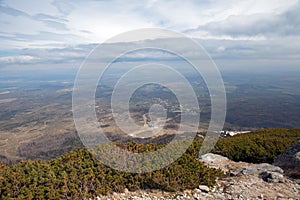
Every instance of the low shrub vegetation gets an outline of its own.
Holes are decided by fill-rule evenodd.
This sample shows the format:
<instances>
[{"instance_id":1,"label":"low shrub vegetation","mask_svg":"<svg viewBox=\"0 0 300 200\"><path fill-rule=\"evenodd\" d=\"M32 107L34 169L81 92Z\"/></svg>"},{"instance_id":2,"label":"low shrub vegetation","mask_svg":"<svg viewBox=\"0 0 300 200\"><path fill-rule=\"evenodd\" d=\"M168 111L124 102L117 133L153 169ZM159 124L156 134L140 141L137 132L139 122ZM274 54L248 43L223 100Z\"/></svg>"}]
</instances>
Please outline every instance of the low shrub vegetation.
<instances>
[{"instance_id":1,"label":"low shrub vegetation","mask_svg":"<svg viewBox=\"0 0 300 200\"><path fill-rule=\"evenodd\" d=\"M279 155L288 147L300 140L300 129L294 129L272 128L268 128L254 131L249 133L237 135L232 137L228 137L219 139L215 147L212 152L218 154L225 156L232 160L237 161L241 161L255 163L260 163L264 162L273 164L275 158Z\"/></svg>"},{"instance_id":2,"label":"low shrub vegetation","mask_svg":"<svg viewBox=\"0 0 300 200\"><path fill-rule=\"evenodd\" d=\"M0 166L0 199L83 199L93 197L102 194L106 194L114 192L123 192L126 188L132 191L140 189L161 189L165 191L177 191L196 188L201 184L210 186L214 184L217 177L223 174L220 170L212 169L205 166L197 160L197 145L202 142L199 139L194 141L189 150L176 161L167 167L150 173L137 174L121 172L108 167L97 160L85 149L79 149L68 153L61 157L48 161L43 161L39 160L33 161L22 161L16 164L10 166L2 164ZM134 152L150 151L161 147L154 144L145 144L129 143L122 146Z\"/></svg>"}]
</instances>

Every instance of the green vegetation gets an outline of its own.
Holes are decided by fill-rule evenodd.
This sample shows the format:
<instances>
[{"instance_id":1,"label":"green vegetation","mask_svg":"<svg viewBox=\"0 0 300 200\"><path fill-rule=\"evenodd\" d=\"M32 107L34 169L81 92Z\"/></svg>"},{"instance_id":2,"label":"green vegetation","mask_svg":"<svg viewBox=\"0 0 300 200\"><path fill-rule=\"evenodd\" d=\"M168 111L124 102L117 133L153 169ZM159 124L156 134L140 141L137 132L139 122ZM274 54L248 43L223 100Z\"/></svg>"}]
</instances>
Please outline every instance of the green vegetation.
<instances>
[{"instance_id":1,"label":"green vegetation","mask_svg":"<svg viewBox=\"0 0 300 200\"><path fill-rule=\"evenodd\" d=\"M205 166L197 160L199 149L203 140L197 136L185 154L176 161L167 167L153 172L137 174L121 172L108 167L97 160L85 149L79 149L70 152L58 158L47 161L35 160L37 161L22 161L17 164L11 165L0 164L0 199L84 199L114 192L123 192L126 187L131 191L142 189L161 189L165 191L178 191L195 188L202 184L210 186L215 183L216 178L224 175L220 170L212 169ZM263 162L267 162L272 163L275 157L284 151L288 147L300 139L300 129L262 129L251 133L238 135L233 137L223 138L219 140L213 151L236 161L244 161L256 163ZM120 147L136 153L143 152L155 151L165 144L140 144L132 142L125 143L114 143Z\"/></svg>"},{"instance_id":2,"label":"green vegetation","mask_svg":"<svg viewBox=\"0 0 300 200\"><path fill-rule=\"evenodd\" d=\"M200 139L196 139L194 143L182 157L167 167L160 170L149 173L139 174L125 173L109 168L98 161L86 150L78 150L70 152L61 157L48 161L48 162L39 160L33 161L22 161L19 163L11 166L0 164L0 199L82 199L96 196L100 194L105 194L113 192L122 192L126 187L130 190L153 188L158 188L167 191L175 191L196 188L199 184L214 185L216 177L224 174L219 170L213 169L205 167L201 162L197 161ZM152 144L143 145L134 143L128 143L125 148L134 152L149 151L159 148L159 146Z\"/></svg>"},{"instance_id":3,"label":"green vegetation","mask_svg":"<svg viewBox=\"0 0 300 200\"><path fill-rule=\"evenodd\" d=\"M219 154L227 157L232 160L237 161L242 161L254 163L263 163L261 162L273 163L275 158L280 154L288 147L300 140L300 129L288 129L270 128L268 129L263 129L255 131L245 134L237 135L233 137L229 137L220 139L214 148L213 153Z\"/></svg>"}]
</instances>

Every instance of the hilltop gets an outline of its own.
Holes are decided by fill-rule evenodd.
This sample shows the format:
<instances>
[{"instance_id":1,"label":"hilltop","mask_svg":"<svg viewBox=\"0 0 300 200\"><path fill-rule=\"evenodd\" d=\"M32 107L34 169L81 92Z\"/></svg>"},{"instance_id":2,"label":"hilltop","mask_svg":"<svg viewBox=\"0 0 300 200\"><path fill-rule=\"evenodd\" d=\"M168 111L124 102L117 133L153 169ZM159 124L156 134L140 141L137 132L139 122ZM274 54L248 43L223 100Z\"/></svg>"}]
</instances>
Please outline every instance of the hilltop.
<instances>
[{"instance_id":1,"label":"hilltop","mask_svg":"<svg viewBox=\"0 0 300 200\"><path fill-rule=\"evenodd\" d=\"M0 164L1 199L19 198L23 199L32 198L36 199L51 198L75 199L105 197L127 193L130 198L138 194L151 194L162 193L173 197L183 195L194 195L200 198L205 197L220 198L238 197L236 192L238 191L245 196L261 198L263 196L267 197L269 190L274 197L286 196L294 198L299 194L299 188L296 183L285 177L282 170L266 163L273 163L275 158L283 152L288 147L300 140L300 129L263 129L256 131L227 138L221 138L213 151L228 156L232 161L224 157L219 157L223 164L213 166L214 162L205 162L205 159L198 159L198 153L203 139L199 137L195 138L192 144L183 156L167 167L150 173L136 174L125 173L109 168L94 158L92 154L85 149L77 149L57 158L48 161L36 160L25 160L13 165ZM125 143L115 143L121 147L134 152L154 151L160 148L165 144L140 144L133 142ZM262 165L247 163L252 161L258 161L255 163L264 163L263 171L258 169ZM255 160L259 155L261 159ZM204 186L199 188L199 184Z\"/></svg>"}]
</instances>

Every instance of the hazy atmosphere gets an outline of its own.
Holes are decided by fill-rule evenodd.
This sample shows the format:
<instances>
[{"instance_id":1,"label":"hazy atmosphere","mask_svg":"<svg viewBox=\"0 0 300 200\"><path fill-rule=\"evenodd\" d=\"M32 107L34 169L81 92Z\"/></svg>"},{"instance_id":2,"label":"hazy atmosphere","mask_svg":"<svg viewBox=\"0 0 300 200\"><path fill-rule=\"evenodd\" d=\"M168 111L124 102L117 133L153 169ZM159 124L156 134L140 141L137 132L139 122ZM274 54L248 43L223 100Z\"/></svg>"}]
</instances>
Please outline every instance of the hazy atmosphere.
<instances>
[{"instance_id":1,"label":"hazy atmosphere","mask_svg":"<svg viewBox=\"0 0 300 200\"><path fill-rule=\"evenodd\" d=\"M145 2L137 1L126 2L122 1L49 1L36 2L34 1L2 0L0 4L0 16L1 22L0 40L2 45L0 55L1 66L17 64L32 64L67 63L71 62L78 66L88 53L98 44L113 36L132 29L158 27L180 32L196 40L205 47L208 52L220 67L254 68L258 66L269 66L270 70L280 68L284 69L297 67L300 47L299 41L300 33L300 4L298 0L254 1L249 0L241 1L188 1L183 3L179 1L157 1L153 0ZM251 60L251 66L242 62Z\"/></svg>"},{"instance_id":2,"label":"hazy atmosphere","mask_svg":"<svg viewBox=\"0 0 300 200\"><path fill-rule=\"evenodd\" d=\"M26 0L0 0L0 199L156 199L299 199L300 193L300 14L300 0L226 0L171 0L86 0L44 0L40 1Z\"/></svg>"}]
</instances>

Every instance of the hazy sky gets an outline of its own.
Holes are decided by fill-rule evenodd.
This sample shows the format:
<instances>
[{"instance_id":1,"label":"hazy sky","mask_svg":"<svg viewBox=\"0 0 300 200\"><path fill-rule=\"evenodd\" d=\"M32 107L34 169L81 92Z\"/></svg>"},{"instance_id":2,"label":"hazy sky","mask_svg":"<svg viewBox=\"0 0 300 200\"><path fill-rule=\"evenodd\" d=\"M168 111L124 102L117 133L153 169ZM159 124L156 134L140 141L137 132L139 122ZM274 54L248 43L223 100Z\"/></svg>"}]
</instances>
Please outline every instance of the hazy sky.
<instances>
[{"instance_id":1,"label":"hazy sky","mask_svg":"<svg viewBox=\"0 0 300 200\"><path fill-rule=\"evenodd\" d=\"M72 1L66 0L0 0L0 63L4 64L52 61L59 62L64 59L74 60L83 58L95 45L117 34L134 29L154 27L164 28L180 32L197 40L206 47L208 52L216 59L244 59L248 60L255 59L262 59L300 60L300 2L296 0L264 0L260 1L254 0L189 0L185 1L179 0L150 0L146 1L136 0L87 0L82 1L76 0Z\"/></svg>"}]
</instances>

